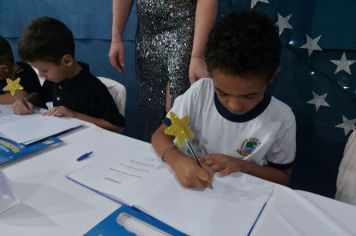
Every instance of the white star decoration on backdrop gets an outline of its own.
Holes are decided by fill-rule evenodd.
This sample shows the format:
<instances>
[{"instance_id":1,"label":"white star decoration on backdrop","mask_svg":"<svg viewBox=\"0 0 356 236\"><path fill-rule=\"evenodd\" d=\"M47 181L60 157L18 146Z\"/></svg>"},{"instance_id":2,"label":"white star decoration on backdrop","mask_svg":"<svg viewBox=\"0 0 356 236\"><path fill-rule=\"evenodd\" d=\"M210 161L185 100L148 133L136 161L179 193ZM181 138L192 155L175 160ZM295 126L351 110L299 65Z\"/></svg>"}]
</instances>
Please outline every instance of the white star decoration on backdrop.
<instances>
[{"instance_id":1,"label":"white star decoration on backdrop","mask_svg":"<svg viewBox=\"0 0 356 236\"><path fill-rule=\"evenodd\" d=\"M325 101L327 94L321 95L319 95L314 92L312 92L314 98L308 101L307 102L307 103L312 104L314 104L316 109L316 113L320 107L321 106L325 106L330 107L328 103Z\"/></svg>"},{"instance_id":2,"label":"white star decoration on backdrop","mask_svg":"<svg viewBox=\"0 0 356 236\"><path fill-rule=\"evenodd\" d=\"M299 48L303 48L308 50L308 56L312 56L311 55L314 50L322 51L323 50L319 47L318 43L321 37L321 35L313 39L311 38L307 35L306 36L306 42L307 40L306 44L303 45Z\"/></svg>"},{"instance_id":3,"label":"white star decoration on backdrop","mask_svg":"<svg viewBox=\"0 0 356 236\"><path fill-rule=\"evenodd\" d=\"M259 2L268 3L270 2L267 0L251 0L251 9L255 7L254 6Z\"/></svg>"},{"instance_id":4,"label":"white star decoration on backdrop","mask_svg":"<svg viewBox=\"0 0 356 236\"><path fill-rule=\"evenodd\" d=\"M293 26L288 23L290 22L288 22L293 14L287 15L289 16L284 17L278 13L278 20L276 24L278 26L279 30L279 35L281 35L283 33L284 29L293 29Z\"/></svg>"},{"instance_id":5,"label":"white star decoration on backdrop","mask_svg":"<svg viewBox=\"0 0 356 236\"><path fill-rule=\"evenodd\" d=\"M356 128L356 118L350 120L343 115L342 116L343 122L335 126L335 127L339 128L343 128L345 133L345 136L347 136L347 135L350 131L351 130L355 130Z\"/></svg>"},{"instance_id":6,"label":"white star decoration on backdrop","mask_svg":"<svg viewBox=\"0 0 356 236\"><path fill-rule=\"evenodd\" d=\"M350 66L355 63L356 63L356 60L347 60L346 54L344 51L340 60L329 60L336 65L337 65L337 67L334 73L335 74L343 70L344 71L351 75Z\"/></svg>"}]
</instances>

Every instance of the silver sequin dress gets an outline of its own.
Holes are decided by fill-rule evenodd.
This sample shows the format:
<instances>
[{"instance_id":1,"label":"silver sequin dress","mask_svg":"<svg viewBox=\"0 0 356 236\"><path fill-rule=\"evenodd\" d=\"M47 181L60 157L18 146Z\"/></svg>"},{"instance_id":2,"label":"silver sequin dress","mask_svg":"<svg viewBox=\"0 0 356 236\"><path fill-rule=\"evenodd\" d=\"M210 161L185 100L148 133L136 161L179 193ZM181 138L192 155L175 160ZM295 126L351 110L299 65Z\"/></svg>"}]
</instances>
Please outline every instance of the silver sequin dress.
<instances>
[{"instance_id":1,"label":"silver sequin dress","mask_svg":"<svg viewBox=\"0 0 356 236\"><path fill-rule=\"evenodd\" d=\"M165 99L167 82L169 82L173 102L175 98L183 93L189 88L190 84L188 75L190 58L192 48L194 32L194 21L196 4L196 0L137 0L137 4L138 26L136 36L136 66L138 85L138 104L140 121L143 126L142 140L150 141L153 132L157 129L165 115Z\"/></svg>"}]
</instances>

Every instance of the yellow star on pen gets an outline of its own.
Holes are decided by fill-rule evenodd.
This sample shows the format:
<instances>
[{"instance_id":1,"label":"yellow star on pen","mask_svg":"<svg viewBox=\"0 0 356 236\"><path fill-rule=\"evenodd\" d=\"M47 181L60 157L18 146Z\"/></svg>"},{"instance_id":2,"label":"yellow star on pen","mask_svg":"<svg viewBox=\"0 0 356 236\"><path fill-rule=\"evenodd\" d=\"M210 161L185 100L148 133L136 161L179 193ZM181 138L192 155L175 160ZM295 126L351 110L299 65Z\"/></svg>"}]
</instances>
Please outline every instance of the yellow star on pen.
<instances>
[{"instance_id":1,"label":"yellow star on pen","mask_svg":"<svg viewBox=\"0 0 356 236\"><path fill-rule=\"evenodd\" d=\"M176 114L170 111L169 115L171 119L171 125L164 130L164 133L167 135L175 136L176 141L179 147L183 147L185 143L185 139L187 138L192 139L194 138L194 134L192 130L188 127L189 117L185 115L182 119L178 118Z\"/></svg>"},{"instance_id":2,"label":"yellow star on pen","mask_svg":"<svg viewBox=\"0 0 356 236\"><path fill-rule=\"evenodd\" d=\"M3 91L9 91L12 97L13 96L14 96L18 90L23 90L23 88L20 84L21 77L20 79L20 77L16 78L18 79L12 80L9 78L6 79L7 84L3 89Z\"/></svg>"}]
</instances>

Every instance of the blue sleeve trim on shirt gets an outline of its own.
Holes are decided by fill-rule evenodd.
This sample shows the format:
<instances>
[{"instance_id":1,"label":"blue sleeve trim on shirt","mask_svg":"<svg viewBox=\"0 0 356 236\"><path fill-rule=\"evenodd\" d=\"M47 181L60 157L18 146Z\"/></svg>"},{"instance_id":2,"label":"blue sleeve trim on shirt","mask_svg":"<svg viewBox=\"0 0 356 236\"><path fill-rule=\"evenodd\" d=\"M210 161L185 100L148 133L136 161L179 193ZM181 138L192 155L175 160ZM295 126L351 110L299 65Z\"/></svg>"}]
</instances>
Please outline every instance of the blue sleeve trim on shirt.
<instances>
[{"instance_id":1,"label":"blue sleeve trim on shirt","mask_svg":"<svg viewBox=\"0 0 356 236\"><path fill-rule=\"evenodd\" d=\"M171 124L171 120L170 119L166 117L162 122L164 124L168 126L172 125Z\"/></svg>"},{"instance_id":2,"label":"blue sleeve trim on shirt","mask_svg":"<svg viewBox=\"0 0 356 236\"><path fill-rule=\"evenodd\" d=\"M292 168L293 162L285 164L278 164L271 162L267 160L268 166L270 166L280 170L287 170L291 168Z\"/></svg>"}]
</instances>

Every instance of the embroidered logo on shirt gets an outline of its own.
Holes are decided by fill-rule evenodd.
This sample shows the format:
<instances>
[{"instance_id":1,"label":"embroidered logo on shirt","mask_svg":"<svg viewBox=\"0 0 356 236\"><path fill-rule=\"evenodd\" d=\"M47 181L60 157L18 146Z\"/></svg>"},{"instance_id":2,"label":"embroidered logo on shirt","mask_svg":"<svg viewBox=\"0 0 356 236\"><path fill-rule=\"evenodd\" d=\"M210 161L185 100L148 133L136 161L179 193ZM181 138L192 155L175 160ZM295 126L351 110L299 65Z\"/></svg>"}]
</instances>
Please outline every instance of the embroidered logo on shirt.
<instances>
[{"instance_id":1,"label":"embroidered logo on shirt","mask_svg":"<svg viewBox=\"0 0 356 236\"><path fill-rule=\"evenodd\" d=\"M260 141L256 138L248 138L250 139L245 139L238 150L237 151L241 156L243 158L248 156L252 154L256 148L260 145Z\"/></svg>"}]
</instances>

